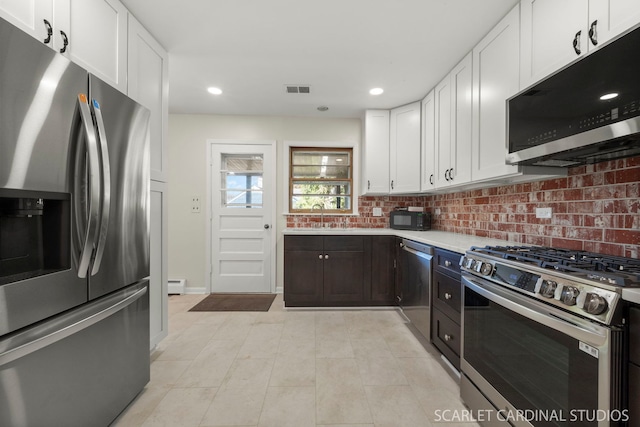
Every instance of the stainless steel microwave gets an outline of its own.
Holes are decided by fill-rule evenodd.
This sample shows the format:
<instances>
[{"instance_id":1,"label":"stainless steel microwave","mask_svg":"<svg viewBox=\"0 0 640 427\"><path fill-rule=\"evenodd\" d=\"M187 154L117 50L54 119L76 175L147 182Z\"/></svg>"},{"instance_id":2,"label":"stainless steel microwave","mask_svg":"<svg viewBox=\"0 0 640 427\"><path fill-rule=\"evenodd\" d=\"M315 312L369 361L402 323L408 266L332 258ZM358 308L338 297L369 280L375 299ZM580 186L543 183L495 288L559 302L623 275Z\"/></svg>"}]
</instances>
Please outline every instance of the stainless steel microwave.
<instances>
[{"instance_id":1,"label":"stainless steel microwave","mask_svg":"<svg viewBox=\"0 0 640 427\"><path fill-rule=\"evenodd\" d=\"M390 212L390 228L404 230L413 230L422 231L431 229L431 214L427 212L417 212L402 210L398 210Z\"/></svg>"},{"instance_id":2,"label":"stainless steel microwave","mask_svg":"<svg viewBox=\"0 0 640 427\"><path fill-rule=\"evenodd\" d=\"M507 123L508 145L507 163L511 164L564 167L640 155L640 62L637 55L640 50L640 25L554 74L507 100Z\"/></svg>"}]
</instances>

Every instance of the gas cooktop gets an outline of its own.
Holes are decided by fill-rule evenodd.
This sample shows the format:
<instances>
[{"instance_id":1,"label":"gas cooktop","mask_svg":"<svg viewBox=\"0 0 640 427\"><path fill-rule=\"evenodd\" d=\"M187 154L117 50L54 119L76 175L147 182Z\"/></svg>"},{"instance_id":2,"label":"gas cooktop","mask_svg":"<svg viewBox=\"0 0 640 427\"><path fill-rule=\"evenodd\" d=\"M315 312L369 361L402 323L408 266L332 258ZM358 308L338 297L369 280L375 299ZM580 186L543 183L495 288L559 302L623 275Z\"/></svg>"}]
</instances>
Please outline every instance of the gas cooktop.
<instances>
[{"instance_id":1,"label":"gas cooktop","mask_svg":"<svg viewBox=\"0 0 640 427\"><path fill-rule=\"evenodd\" d=\"M485 247L472 247L461 260L460 264L463 271L498 284L582 317L610 325L619 312L619 303L622 287L640 287L640 260L587 252L536 246L489 246Z\"/></svg>"}]
</instances>

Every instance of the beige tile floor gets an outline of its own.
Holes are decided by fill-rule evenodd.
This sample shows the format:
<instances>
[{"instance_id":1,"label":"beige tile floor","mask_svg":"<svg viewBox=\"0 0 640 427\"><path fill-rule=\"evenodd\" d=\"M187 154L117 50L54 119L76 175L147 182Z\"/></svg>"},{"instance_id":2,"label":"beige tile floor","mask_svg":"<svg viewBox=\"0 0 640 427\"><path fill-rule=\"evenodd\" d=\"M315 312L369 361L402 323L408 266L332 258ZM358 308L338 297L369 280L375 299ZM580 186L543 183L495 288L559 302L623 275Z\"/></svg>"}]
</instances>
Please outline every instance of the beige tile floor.
<instances>
[{"instance_id":1,"label":"beige tile floor","mask_svg":"<svg viewBox=\"0 0 640 427\"><path fill-rule=\"evenodd\" d=\"M279 294L269 312L187 312L204 297L200 294L169 297L169 336L162 341L152 355L151 380L144 390L112 425L117 427L140 426L210 426L303 427L307 426L346 427L414 427L456 424L438 422L437 410L463 410L457 383L442 365L436 352L427 352L406 326L401 315L393 310L285 310ZM464 427L478 427L474 422Z\"/></svg>"}]
</instances>

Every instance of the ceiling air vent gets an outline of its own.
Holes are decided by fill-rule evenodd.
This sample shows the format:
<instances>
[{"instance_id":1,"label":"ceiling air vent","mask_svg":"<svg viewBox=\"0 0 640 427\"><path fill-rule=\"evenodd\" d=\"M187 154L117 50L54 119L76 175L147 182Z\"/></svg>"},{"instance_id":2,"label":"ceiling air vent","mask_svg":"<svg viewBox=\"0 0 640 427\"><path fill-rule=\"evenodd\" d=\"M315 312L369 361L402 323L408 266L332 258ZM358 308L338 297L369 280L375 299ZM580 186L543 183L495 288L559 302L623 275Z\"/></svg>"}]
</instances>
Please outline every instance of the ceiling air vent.
<instances>
[{"instance_id":1,"label":"ceiling air vent","mask_svg":"<svg viewBox=\"0 0 640 427\"><path fill-rule=\"evenodd\" d=\"M287 84L289 85L285 85L285 87L286 93L291 94L309 94L310 92L310 86L308 85L293 85Z\"/></svg>"}]
</instances>

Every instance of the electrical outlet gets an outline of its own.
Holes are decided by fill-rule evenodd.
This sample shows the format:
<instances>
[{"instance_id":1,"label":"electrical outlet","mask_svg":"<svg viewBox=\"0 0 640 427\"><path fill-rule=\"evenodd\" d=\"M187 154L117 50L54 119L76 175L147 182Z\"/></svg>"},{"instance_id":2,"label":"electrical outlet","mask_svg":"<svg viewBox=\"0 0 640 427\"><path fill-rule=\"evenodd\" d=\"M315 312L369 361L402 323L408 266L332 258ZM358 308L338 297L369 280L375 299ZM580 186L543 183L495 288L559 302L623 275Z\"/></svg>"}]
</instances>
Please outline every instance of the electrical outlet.
<instances>
[{"instance_id":1,"label":"electrical outlet","mask_svg":"<svg viewBox=\"0 0 640 427\"><path fill-rule=\"evenodd\" d=\"M200 213L201 211L201 204L199 196L192 196L191 205L191 212L194 213Z\"/></svg>"},{"instance_id":2,"label":"electrical outlet","mask_svg":"<svg viewBox=\"0 0 640 427\"><path fill-rule=\"evenodd\" d=\"M552 218L552 208L548 207L550 208L536 208L536 218L543 218L545 219Z\"/></svg>"},{"instance_id":3,"label":"electrical outlet","mask_svg":"<svg viewBox=\"0 0 640 427\"><path fill-rule=\"evenodd\" d=\"M440 215L441 213L441 212L440 208L436 208L435 211L435 215Z\"/></svg>"},{"instance_id":4,"label":"electrical outlet","mask_svg":"<svg viewBox=\"0 0 640 427\"><path fill-rule=\"evenodd\" d=\"M380 207L374 207L373 210L373 216L376 217L381 217L382 215L382 211Z\"/></svg>"}]
</instances>

